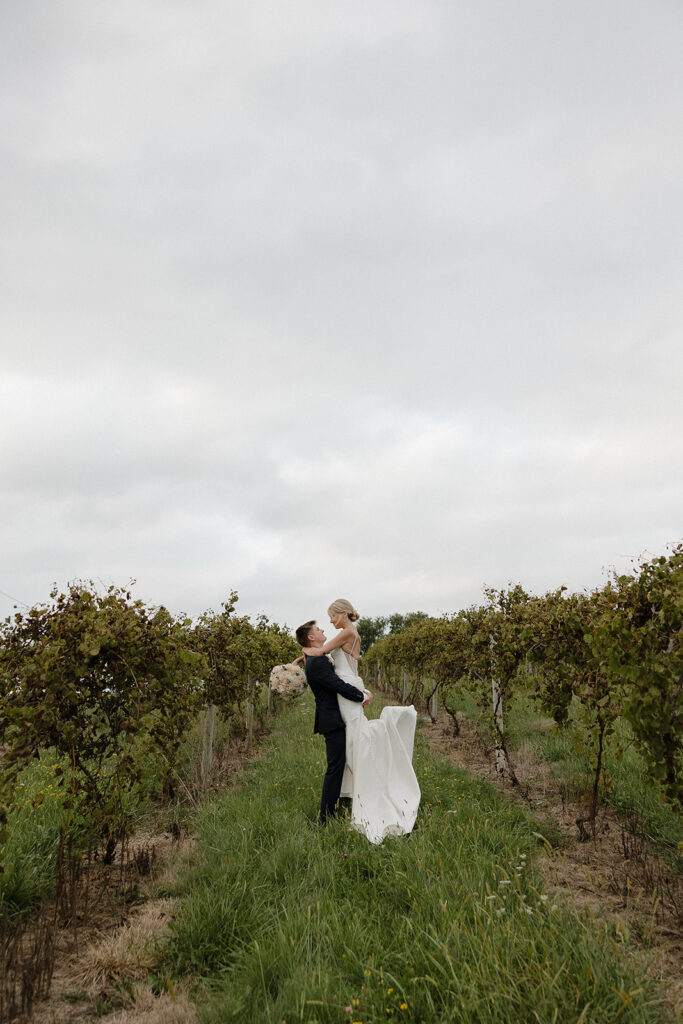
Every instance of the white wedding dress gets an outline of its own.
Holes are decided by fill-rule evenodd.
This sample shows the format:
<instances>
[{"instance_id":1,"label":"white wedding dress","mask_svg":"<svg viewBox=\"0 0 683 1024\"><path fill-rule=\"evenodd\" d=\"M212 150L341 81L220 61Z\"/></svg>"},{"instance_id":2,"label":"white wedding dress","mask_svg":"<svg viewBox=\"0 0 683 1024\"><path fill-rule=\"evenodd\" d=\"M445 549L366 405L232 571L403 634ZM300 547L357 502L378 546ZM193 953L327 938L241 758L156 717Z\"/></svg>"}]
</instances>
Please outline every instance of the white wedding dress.
<instances>
[{"instance_id":1,"label":"white wedding dress","mask_svg":"<svg viewBox=\"0 0 683 1024\"><path fill-rule=\"evenodd\" d=\"M352 797L352 825L364 834L371 843L380 844L386 836L408 834L414 826L421 796L419 785L412 764L413 747L417 715L414 707L384 707L379 719L368 721L361 704L338 695L340 711L346 726L346 765L342 784L341 797ZM357 673L357 660L338 647L332 653L336 675L362 691L363 683Z\"/></svg>"}]
</instances>

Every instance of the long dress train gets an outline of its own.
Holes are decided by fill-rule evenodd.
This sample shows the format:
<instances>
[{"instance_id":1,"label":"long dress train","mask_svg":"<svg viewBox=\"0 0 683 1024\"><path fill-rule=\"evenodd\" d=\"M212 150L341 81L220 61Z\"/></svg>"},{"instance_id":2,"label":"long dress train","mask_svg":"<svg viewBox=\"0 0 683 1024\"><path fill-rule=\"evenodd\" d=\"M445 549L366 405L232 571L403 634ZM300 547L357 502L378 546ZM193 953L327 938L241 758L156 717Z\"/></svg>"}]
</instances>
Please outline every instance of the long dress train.
<instances>
[{"instance_id":1,"label":"long dress train","mask_svg":"<svg viewBox=\"0 0 683 1024\"><path fill-rule=\"evenodd\" d=\"M386 836L407 834L412 830L417 816L421 793L412 764L412 760L417 714L414 707L384 707L379 719L368 721L361 705L338 695L339 708L346 726L346 766L340 795L352 797L352 825L364 834L374 844L380 844ZM338 648L332 652L336 674L362 691L363 683L357 673L357 659Z\"/></svg>"}]
</instances>

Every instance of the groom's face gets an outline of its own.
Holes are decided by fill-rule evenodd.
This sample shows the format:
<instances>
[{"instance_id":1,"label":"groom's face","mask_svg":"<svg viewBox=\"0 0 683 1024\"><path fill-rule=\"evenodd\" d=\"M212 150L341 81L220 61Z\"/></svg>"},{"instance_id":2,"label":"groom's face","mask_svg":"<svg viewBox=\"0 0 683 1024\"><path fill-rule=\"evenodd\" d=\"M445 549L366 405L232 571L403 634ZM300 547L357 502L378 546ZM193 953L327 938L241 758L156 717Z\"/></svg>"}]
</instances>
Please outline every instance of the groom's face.
<instances>
[{"instance_id":1,"label":"groom's face","mask_svg":"<svg viewBox=\"0 0 683 1024\"><path fill-rule=\"evenodd\" d=\"M326 637L323 630L316 625L309 632L309 636L310 646L317 647L323 646L326 640Z\"/></svg>"}]
</instances>

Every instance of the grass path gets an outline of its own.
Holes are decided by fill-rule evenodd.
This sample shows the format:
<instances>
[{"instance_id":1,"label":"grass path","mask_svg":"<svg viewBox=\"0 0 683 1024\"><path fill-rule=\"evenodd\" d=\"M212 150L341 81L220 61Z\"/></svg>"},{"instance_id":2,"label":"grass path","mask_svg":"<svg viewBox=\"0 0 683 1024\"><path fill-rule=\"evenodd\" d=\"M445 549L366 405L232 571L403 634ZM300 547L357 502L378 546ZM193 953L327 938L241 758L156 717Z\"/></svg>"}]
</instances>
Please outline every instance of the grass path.
<instances>
[{"instance_id":1,"label":"grass path","mask_svg":"<svg viewBox=\"0 0 683 1024\"><path fill-rule=\"evenodd\" d=\"M367 1024L394 1019L410 1022L480 1024L593 1024L663 1022L666 1018L654 988L626 964L615 929L590 917L579 917L556 898L545 894L533 861L539 846L540 825L481 780L466 776L429 751L418 735L414 762L422 790L422 806L414 833L374 847L341 820L322 830L315 822L324 763L324 743L312 734L313 699L305 696L278 721L258 760L246 769L243 785L206 803L199 817L197 850L178 884L179 914L160 969L160 985L165 975L197 978L196 996L203 1022ZM376 716L382 705L377 700L370 708Z\"/></svg>"}]
</instances>

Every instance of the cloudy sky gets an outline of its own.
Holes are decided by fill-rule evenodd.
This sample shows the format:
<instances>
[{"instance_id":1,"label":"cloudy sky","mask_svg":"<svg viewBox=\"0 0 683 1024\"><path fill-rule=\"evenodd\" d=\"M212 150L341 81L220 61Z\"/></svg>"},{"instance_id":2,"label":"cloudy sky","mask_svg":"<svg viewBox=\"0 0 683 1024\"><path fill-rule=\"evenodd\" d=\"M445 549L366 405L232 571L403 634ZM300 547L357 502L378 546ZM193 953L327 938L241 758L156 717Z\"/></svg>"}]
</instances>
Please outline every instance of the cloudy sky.
<instances>
[{"instance_id":1,"label":"cloudy sky","mask_svg":"<svg viewBox=\"0 0 683 1024\"><path fill-rule=\"evenodd\" d=\"M51 584L81 578L137 584L138 597L195 615L239 590L241 610L296 625L343 595L368 615L416 609L437 613L482 600L482 586L520 582L531 590L593 587L642 552L658 553L683 536L683 12L680 0L371 0L198 0L25 0L5 0L0 13L0 282L2 529L0 533L0 615L47 598Z\"/></svg>"}]
</instances>

